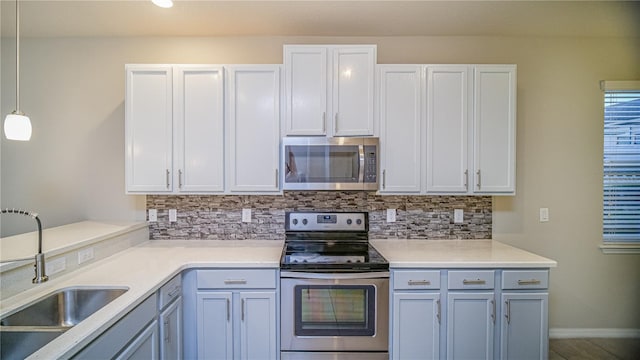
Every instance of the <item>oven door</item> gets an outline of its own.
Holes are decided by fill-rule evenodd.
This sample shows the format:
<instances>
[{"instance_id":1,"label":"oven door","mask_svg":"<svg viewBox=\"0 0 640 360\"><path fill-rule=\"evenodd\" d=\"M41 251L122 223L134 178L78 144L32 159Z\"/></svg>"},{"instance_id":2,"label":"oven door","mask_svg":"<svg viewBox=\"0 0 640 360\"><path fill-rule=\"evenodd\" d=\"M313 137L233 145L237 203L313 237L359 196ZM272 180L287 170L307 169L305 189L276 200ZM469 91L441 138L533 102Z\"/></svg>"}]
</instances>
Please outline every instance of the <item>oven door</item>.
<instances>
[{"instance_id":1,"label":"oven door","mask_svg":"<svg viewBox=\"0 0 640 360\"><path fill-rule=\"evenodd\" d=\"M389 272L351 273L313 273L281 272L281 351L388 351L389 283Z\"/></svg>"}]
</instances>

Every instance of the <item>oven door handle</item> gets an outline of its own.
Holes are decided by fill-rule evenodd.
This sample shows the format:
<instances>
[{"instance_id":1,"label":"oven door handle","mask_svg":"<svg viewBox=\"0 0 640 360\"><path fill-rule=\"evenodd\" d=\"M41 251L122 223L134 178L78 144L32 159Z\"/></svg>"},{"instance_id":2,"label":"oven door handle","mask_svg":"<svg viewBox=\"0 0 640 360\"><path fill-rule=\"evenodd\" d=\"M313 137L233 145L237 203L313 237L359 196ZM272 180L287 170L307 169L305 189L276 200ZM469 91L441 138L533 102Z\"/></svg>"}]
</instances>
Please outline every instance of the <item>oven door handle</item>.
<instances>
[{"instance_id":1,"label":"oven door handle","mask_svg":"<svg viewBox=\"0 0 640 360\"><path fill-rule=\"evenodd\" d=\"M350 273L323 273L301 272L296 272L282 271L280 274L281 278L313 279L331 280L336 279L336 280L353 279L362 279L385 278L389 278L389 272L372 272Z\"/></svg>"}]
</instances>

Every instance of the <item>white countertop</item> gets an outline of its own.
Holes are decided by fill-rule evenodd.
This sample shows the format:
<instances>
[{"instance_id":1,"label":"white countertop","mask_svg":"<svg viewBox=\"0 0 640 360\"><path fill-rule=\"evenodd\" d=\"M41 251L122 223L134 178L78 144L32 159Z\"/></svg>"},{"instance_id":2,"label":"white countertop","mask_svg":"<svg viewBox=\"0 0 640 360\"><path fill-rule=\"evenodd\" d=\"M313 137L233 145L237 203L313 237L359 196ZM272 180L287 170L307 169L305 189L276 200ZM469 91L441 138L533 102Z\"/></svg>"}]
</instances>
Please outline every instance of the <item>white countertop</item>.
<instances>
[{"instance_id":1,"label":"white countertop","mask_svg":"<svg viewBox=\"0 0 640 360\"><path fill-rule=\"evenodd\" d=\"M158 289L163 284L185 269L202 267L217 268L278 268L284 241L264 240L153 240L135 246L75 271L58 277L54 276L46 283L33 286L21 293L3 300L0 304L0 316L61 288L78 286L127 287L128 291L33 354L29 359L68 358L87 345ZM390 268L424 267L429 268L481 268L485 267L520 268L556 267L555 261L491 240L393 240L370 240L370 242L389 260Z\"/></svg>"},{"instance_id":2,"label":"white countertop","mask_svg":"<svg viewBox=\"0 0 640 360\"><path fill-rule=\"evenodd\" d=\"M391 268L537 268L557 267L557 262L512 246L492 240L409 240L391 239L389 240L370 240L371 244L388 260Z\"/></svg>"},{"instance_id":3,"label":"white countertop","mask_svg":"<svg viewBox=\"0 0 640 360\"><path fill-rule=\"evenodd\" d=\"M63 252L98 242L106 238L118 236L119 234L146 227L146 222L109 222L83 221L81 222L45 229L43 229L43 251L48 257L57 255ZM33 262L34 258L38 251L38 231L31 232L8 237L0 238L0 271L7 271L23 265L27 262Z\"/></svg>"},{"instance_id":4,"label":"white countertop","mask_svg":"<svg viewBox=\"0 0 640 360\"><path fill-rule=\"evenodd\" d=\"M197 267L278 268L283 245L283 241L259 240L218 241L214 240L172 240L166 241L152 240L121 252L82 269L57 278L53 275L48 282L34 286L18 295L3 300L0 304L0 315L44 296L58 289L69 287L86 286L129 287L128 291L33 354L28 359L68 358L84 347L159 288L163 284L184 269Z\"/></svg>"}]
</instances>

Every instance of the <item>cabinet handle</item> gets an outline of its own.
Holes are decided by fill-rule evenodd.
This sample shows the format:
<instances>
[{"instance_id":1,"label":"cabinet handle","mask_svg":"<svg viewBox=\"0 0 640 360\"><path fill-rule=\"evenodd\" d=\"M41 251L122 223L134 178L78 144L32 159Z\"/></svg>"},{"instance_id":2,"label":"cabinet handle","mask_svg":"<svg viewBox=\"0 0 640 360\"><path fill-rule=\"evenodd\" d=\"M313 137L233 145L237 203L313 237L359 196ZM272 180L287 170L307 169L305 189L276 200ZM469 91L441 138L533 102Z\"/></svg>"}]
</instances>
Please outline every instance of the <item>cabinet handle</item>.
<instances>
[{"instance_id":1,"label":"cabinet handle","mask_svg":"<svg viewBox=\"0 0 640 360\"><path fill-rule=\"evenodd\" d=\"M165 333L165 341L166 343L170 343L170 323L168 318L167 317L164 321Z\"/></svg>"},{"instance_id":2,"label":"cabinet handle","mask_svg":"<svg viewBox=\"0 0 640 360\"><path fill-rule=\"evenodd\" d=\"M495 299L493 300L491 300L492 309L491 316L492 321L495 325L496 315L496 304Z\"/></svg>"},{"instance_id":3,"label":"cabinet handle","mask_svg":"<svg viewBox=\"0 0 640 360\"><path fill-rule=\"evenodd\" d=\"M230 301L227 297L226 302L227 319L228 323L230 320Z\"/></svg>"},{"instance_id":4,"label":"cabinet handle","mask_svg":"<svg viewBox=\"0 0 640 360\"><path fill-rule=\"evenodd\" d=\"M463 285L482 285L486 284L486 281L481 279L472 280L464 279L463 281Z\"/></svg>"},{"instance_id":5,"label":"cabinet handle","mask_svg":"<svg viewBox=\"0 0 640 360\"><path fill-rule=\"evenodd\" d=\"M519 280L517 281L518 285L537 285L541 284L541 281L537 279L531 279L527 280Z\"/></svg>"},{"instance_id":6,"label":"cabinet handle","mask_svg":"<svg viewBox=\"0 0 640 360\"><path fill-rule=\"evenodd\" d=\"M382 175L382 188L385 189L386 187L386 170L387 169L383 170Z\"/></svg>"},{"instance_id":7,"label":"cabinet handle","mask_svg":"<svg viewBox=\"0 0 640 360\"><path fill-rule=\"evenodd\" d=\"M181 190L182 186L182 170L180 169L178 170L179 176L179 187Z\"/></svg>"},{"instance_id":8,"label":"cabinet handle","mask_svg":"<svg viewBox=\"0 0 640 360\"><path fill-rule=\"evenodd\" d=\"M436 302L437 306L437 312L436 316L439 324L440 322L441 324L441 303L439 298Z\"/></svg>"},{"instance_id":9,"label":"cabinet handle","mask_svg":"<svg viewBox=\"0 0 640 360\"><path fill-rule=\"evenodd\" d=\"M278 169L275 169L275 188L278 189L279 187L279 174Z\"/></svg>"},{"instance_id":10,"label":"cabinet handle","mask_svg":"<svg viewBox=\"0 0 640 360\"><path fill-rule=\"evenodd\" d=\"M323 112L322 115L322 132L326 134L326 112Z\"/></svg>"},{"instance_id":11,"label":"cabinet handle","mask_svg":"<svg viewBox=\"0 0 640 360\"><path fill-rule=\"evenodd\" d=\"M409 280L408 283L408 285L431 285L431 282L427 280Z\"/></svg>"},{"instance_id":12,"label":"cabinet handle","mask_svg":"<svg viewBox=\"0 0 640 360\"><path fill-rule=\"evenodd\" d=\"M481 171L479 170L478 169L476 173L477 177L477 188L480 189L481 187Z\"/></svg>"},{"instance_id":13,"label":"cabinet handle","mask_svg":"<svg viewBox=\"0 0 640 360\"><path fill-rule=\"evenodd\" d=\"M337 111L335 114L334 121L334 126L333 133L336 134L337 132L338 115Z\"/></svg>"},{"instance_id":14,"label":"cabinet handle","mask_svg":"<svg viewBox=\"0 0 640 360\"><path fill-rule=\"evenodd\" d=\"M166 186L168 190L170 187L170 172L167 168L166 171Z\"/></svg>"},{"instance_id":15,"label":"cabinet handle","mask_svg":"<svg viewBox=\"0 0 640 360\"><path fill-rule=\"evenodd\" d=\"M467 191L468 189L468 169L464 171L465 180L464 181L464 186Z\"/></svg>"},{"instance_id":16,"label":"cabinet handle","mask_svg":"<svg viewBox=\"0 0 640 360\"><path fill-rule=\"evenodd\" d=\"M508 325L509 323L510 325L510 301L508 300L506 301L505 302L505 308L506 306L505 313L505 317Z\"/></svg>"},{"instance_id":17,"label":"cabinet handle","mask_svg":"<svg viewBox=\"0 0 640 360\"><path fill-rule=\"evenodd\" d=\"M224 280L224 284L227 285L239 284L242 285L247 283L248 282L244 279L226 279L228 280Z\"/></svg>"},{"instance_id":18,"label":"cabinet handle","mask_svg":"<svg viewBox=\"0 0 640 360\"><path fill-rule=\"evenodd\" d=\"M241 321L244 321L245 315L245 299L241 299Z\"/></svg>"}]
</instances>

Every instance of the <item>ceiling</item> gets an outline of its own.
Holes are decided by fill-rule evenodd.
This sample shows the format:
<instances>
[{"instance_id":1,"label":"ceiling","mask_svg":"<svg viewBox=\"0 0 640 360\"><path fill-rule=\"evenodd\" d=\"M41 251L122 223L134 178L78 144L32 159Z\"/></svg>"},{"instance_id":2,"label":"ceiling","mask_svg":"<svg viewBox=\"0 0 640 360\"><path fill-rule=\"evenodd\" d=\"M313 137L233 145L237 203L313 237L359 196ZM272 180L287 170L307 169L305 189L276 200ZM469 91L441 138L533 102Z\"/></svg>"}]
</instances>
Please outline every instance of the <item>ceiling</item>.
<instances>
[{"instance_id":1,"label":"ceiling","mask_svg":"<svg viewBox=\"0 0 640 360\"><path fill-rule=\"evenodd\" d=\"M174 8L164 9L155 6L148 0L123 1L117 0L88 1L80 0L58 1L21 0L21 36L30 37L155 36L470 36L545 36L640 37L640 1L481 1L404 1L400 0L382 1L325 0L261 1L189 1L175 0ZM1 0L1 36L15 36L15 0Z\"/></svg>"}]
</instances>

